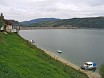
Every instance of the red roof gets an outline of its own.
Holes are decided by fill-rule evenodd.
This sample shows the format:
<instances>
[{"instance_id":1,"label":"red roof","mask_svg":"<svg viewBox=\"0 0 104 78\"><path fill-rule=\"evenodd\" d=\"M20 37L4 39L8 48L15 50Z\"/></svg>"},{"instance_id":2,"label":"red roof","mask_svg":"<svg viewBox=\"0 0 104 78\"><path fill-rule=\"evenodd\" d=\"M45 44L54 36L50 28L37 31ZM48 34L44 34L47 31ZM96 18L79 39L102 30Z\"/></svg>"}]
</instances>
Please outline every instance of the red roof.
<instances>
[{"instance_id":1,"label":"red roof","mask_svg":"<svg viewBox=\"0 0 104 78\"><path fill-rule=\"evenodd\" d=\"M5 24L8 25L12 25L12 24L9 20L5 20Z\"/></svg>"}]
</instances>

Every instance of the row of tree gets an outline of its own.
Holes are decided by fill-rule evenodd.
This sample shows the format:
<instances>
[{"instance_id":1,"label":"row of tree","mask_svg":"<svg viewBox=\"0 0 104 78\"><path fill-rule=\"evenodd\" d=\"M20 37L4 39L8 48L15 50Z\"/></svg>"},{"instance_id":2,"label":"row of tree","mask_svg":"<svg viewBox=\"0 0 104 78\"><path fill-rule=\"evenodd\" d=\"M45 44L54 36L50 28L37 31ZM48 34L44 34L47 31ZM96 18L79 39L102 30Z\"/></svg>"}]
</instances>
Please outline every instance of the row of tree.
<instances>
[{"instance_id":1,"label":"row of tree","mask_svg":"<svg viewBox=\"0 0 104 78\"><path fill-rule=\"evenodd\" d=\"M40 27L49 26L55 27L64 26L68 27L72 26L70 27L84 28L104 28L104 17L95 17L91 18L79 18L65 19L57 21L49 22L51 21L45 21L37 23L31 24L30 26Z\"/></svg>"}]
</instances>

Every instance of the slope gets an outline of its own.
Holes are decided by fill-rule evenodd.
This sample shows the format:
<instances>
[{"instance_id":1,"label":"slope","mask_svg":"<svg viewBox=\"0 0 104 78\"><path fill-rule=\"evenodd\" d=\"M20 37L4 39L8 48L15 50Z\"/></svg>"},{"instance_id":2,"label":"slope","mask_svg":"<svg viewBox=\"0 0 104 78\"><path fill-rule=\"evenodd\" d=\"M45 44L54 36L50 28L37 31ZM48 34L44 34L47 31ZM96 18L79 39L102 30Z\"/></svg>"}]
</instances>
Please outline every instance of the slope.
<instances>
[{"instance_id":1,"label":"slope","mask_svg":"<svg viewBox=\"0 0 104 78\"><path fill-rule=\"evenodd\" d=\"M1 32L0 33L0 78L88 78L86 74L80 72L72 68L67 66L64 64L60 62L55 60L46 54L41 50L35 46L32 45L27 41L22 38L17 34L13 33L5 34Z\"/></svg>"}]
</instances>

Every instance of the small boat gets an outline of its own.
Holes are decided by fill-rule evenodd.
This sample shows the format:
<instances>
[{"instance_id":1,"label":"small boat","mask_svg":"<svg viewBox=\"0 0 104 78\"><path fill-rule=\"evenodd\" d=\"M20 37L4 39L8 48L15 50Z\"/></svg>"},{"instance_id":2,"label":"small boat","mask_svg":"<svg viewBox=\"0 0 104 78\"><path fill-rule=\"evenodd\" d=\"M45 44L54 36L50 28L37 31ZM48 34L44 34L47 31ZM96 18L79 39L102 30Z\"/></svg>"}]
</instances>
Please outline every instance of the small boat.
<instances>
[{"instance_id":1,"label":"small boat","mask_svg":"<svg viewBox=\"0 0 104 78\"><path fill-rule=\"evenodd\" d=\"M57 50L58 53L62 53L62 51L61 50Z\"/></svg>"},{"instance_id":2,"label":"small boat","mask_svg":"<svg viewBox=\"0 0 104 78\"><path fill-rule=\"evenodd\" d=\"M35 41L33 40L28 41L33 45L34 45Z\"/></svg>"},{"instance_id":3,"label":"small boat","mask_svg":"<svg viewBox=\"0 0 104 78\"><path fill-rule=\"evenodd\" d=\"M82 66L81 64L81 68L86 70L90 70L98 68L97 67L97 66L95 62L85 62Z\"/></svg>"},{"instance_id":4,"label":"small boat","mask_svg":"<svg viewBox=\"0 0 104 78\"><path fill-rule=\"evenodd\" d=\"M35 41L34 40L30 40L31 43L35 43Z\"/></svg>"}]
</instances>

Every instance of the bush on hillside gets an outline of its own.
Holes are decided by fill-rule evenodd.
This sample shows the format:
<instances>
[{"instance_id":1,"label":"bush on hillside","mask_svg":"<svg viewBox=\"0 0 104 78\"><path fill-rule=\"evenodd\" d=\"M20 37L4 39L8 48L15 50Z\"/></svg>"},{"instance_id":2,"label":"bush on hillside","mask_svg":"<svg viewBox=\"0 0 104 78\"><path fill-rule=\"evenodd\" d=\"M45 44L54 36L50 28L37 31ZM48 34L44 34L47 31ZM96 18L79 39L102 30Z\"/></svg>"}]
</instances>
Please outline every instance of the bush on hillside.
<instances>
[{"instance_id":1,"label":"bush on hillside","mask_svg":"<svg viewBox=\"0 0 104 78\"><path fill-rule=\"evenodd\" d=\"M102 64L100 68L100 73L102 78L104 78L104 64Z\"/></svg>"}]
</instances>

